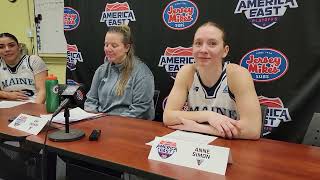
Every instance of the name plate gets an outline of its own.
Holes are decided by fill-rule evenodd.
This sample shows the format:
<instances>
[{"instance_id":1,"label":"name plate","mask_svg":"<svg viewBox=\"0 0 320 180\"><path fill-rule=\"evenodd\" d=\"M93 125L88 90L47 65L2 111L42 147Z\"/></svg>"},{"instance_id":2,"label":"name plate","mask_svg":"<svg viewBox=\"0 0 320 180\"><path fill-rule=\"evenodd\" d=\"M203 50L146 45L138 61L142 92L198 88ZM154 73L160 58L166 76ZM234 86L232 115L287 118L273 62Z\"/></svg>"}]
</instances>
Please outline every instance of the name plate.
<instances>
[{"instance_id":1,"label":"name plate","mask_svg":"<svg viewBox=\"0 0 320 180\"><path fill-rule=\"evenodd\" d=\"M232 164L231 153L229 148L210 145L198 144L190 142L160 137L156 137L154 141L148 157L148 159L169 163L173 164L192 168L204 171L225 175L226 170L228 162Z\"/></svg>"},{"instance_id":2,"label":"name plate","mask_svg":"<svg viewBox=\"0 0 320 180\"><path fill-rule=\"evenodd\" d=\"M20 114L17 118L12 121L8 126L9 127L16 129L32 134L36 135L41 131L48 121L46 119L29 115L24 114Z\"/></svg>"}]
</instances>

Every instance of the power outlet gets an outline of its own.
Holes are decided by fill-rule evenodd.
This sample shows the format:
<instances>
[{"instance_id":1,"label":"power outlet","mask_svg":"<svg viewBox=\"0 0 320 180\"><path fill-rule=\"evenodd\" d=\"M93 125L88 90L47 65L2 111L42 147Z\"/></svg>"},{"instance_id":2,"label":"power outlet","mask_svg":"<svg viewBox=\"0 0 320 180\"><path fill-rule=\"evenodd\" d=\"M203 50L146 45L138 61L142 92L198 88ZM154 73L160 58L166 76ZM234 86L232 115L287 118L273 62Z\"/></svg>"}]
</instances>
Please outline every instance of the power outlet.
<instances>
[{"instance_id":1,"label":"power outlet","mask_svg":"<svg viewBox=\"0 0 320 180\"><path fill-rule=\"evenodd\" d=\"M27 37L32 38L33 38L33 34L34 34L32 30L33 29L27 29L26 33L27 35Z\"/></svg>"}]
</instances>

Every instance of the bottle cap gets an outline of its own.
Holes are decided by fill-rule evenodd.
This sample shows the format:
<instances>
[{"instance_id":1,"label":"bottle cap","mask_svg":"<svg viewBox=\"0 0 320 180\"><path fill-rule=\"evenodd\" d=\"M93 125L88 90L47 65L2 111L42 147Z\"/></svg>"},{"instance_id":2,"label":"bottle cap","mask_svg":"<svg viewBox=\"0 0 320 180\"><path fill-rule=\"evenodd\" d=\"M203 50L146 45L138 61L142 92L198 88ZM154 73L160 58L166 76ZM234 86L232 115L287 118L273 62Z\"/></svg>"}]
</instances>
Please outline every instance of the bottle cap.
<instances>
[{"instance_id":1,"label":"bottle cap","mask_svg":"<svg viewBox=\"0 0 320 180\"><path fill-rule=\"evenodd\" d=\"M57 80L57 77L55 75L51 74L48 74L50 75L46 77L46 80Z\"/></svg>"}]
</instances>

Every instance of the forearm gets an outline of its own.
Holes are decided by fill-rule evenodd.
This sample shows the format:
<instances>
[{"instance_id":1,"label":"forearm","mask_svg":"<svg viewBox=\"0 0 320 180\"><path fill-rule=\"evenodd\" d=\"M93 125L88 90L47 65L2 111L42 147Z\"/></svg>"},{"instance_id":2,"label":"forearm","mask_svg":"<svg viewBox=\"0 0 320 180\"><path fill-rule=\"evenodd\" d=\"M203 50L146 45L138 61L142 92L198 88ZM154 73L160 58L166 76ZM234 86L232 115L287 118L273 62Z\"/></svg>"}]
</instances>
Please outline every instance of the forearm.
<instances>
[{"instance_id":1,"label":"forearm","mask_svg":"<svg viewBox=\"0 0 320 180\"><path fill-rule=\"evenodd\" d=\"M218 136L225 137L225 133L223 132L224 131L220 132L214 127L208 124L201 124L191 120L183 118L181 118L181 124L174 125L172 126L168 126L169 128L182 130L196 132L208 134Z\"/></svg>"},{"instance_id":2,"label":"forearm","mask_svg":"<svg viewBox=\"0 0 320 180\"><path fill-rule=\"evenodd\" d=\"M200 123L208 122L209 117L214 114L216 114L215 112L207 111L183 111L169 110L165 110L163 117L163 120L164 124L169 125L167 126L181 124L181 118L183 118L195 121L199 123Z\"/></svg>"},{"instance_id":3,"label":"forearm","mask_svg":"<svg viewBox=\"0 0 320 180\"><path fill-rule=\"evenodd\" d=\"M98 85L96 83L91 85L91 89L89 91L86 96L86 99L84 105L84 109L85 111L94 112L98 112L99 102L98 91L97 87Z\"/></svg>"},{"instance_id":4,"label":"forearm","mask_svg":"<svg viewBox=\"0 0 320 180\"><path fill-rule=\"evenodd\" d=\"M87 98L84 104L84 109L85 111L94 112L98 112L98 101L96 100L90 99L92 98Z\"/></svg>"},{"instance_id":5,"label":"forearm","mask_svg":"<svg viewBox=\"0 0 320 180\"><path fill-rule=\"evenodd\" d=\"M8 92L4 91L1 91L0 89L0 99L7 99L8 97Z\"/></svg>"},{"instance_id":6,"label":"forearm","mask_svg":"<svg viewBox=\"0 0 320 180\"><path fill-rule=\"evenodd\" d=\"M44 104L45 102L46 97L45 92L45 90L40 90L37 94L35 101L35 103L40 104Z\"/></svg>"},{"instance_id":7,"label":"forearm","mask_svg":"<svg viewBox=\"0 0 320 180\"><path fill-rule=\"evenodd\" d=\"M249 124L244 122L240 120L239 121L239 131L240 133L234 138L243 139L249 139L258 140L260 138L261 132L261 123L252 124L254 123Z\"/></svg>"},{"instance_id":8,"label":"forearm","mask_svg":"<svg viewBox=\"0 0 320 180\"><path fill-rule=\"evenodd\" d=\"M128 117L131 117L145 119L151 119L151 120L155 117L148 117L151 116L147 113L150 111L150 105L148 106L135 105L131 105L129 109L125 111L123 111L120 115Z\"/></svg>"},{"instance_id":9,"label":"forearm","mask_svg":"<svg viewBox=\"0 0 320 180\"><path fill-rule=\"evenodd\" d=\"M216 136L225 137L225 135L220 133L219 131L210 125L208 124L198 124L197 130L196 132L208 134Z\"/></svg>"}]
</instances>

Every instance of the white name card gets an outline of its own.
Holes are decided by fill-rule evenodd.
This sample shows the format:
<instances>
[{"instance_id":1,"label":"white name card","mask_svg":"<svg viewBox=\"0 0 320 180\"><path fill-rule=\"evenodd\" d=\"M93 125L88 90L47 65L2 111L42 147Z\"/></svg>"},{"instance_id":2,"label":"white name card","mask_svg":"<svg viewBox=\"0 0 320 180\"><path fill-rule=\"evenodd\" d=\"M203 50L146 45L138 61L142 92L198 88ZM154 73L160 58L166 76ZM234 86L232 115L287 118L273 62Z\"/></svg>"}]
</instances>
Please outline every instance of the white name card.
<instances>
[{"instance_id":1,"label":"white name card","mask_svg":"<svg viewBox=\"0 0 320 180\"><path fill-rule=\"evenodd\" d=\"M48 121L49 120L47 120L43 118L32 116L24 114L20 114L17 118L12 121L8 126L12 128L16 129L32 134L36 135L41 131Z\"/></svg>"},{"instance_id":2,"label":"white name card","mask_svg":"<svg viewBox=\"0 0 320 180\"><path fill-rule=\"evenodd\" d=\"M148 158L154 160L192 168L204 171L225 175L226 169L228 162L232 163L230 148L216 146L200 144L184 141L174 139L170 139L161 137L156 137L152 145Z\"/></svg>"}]
</instances>

